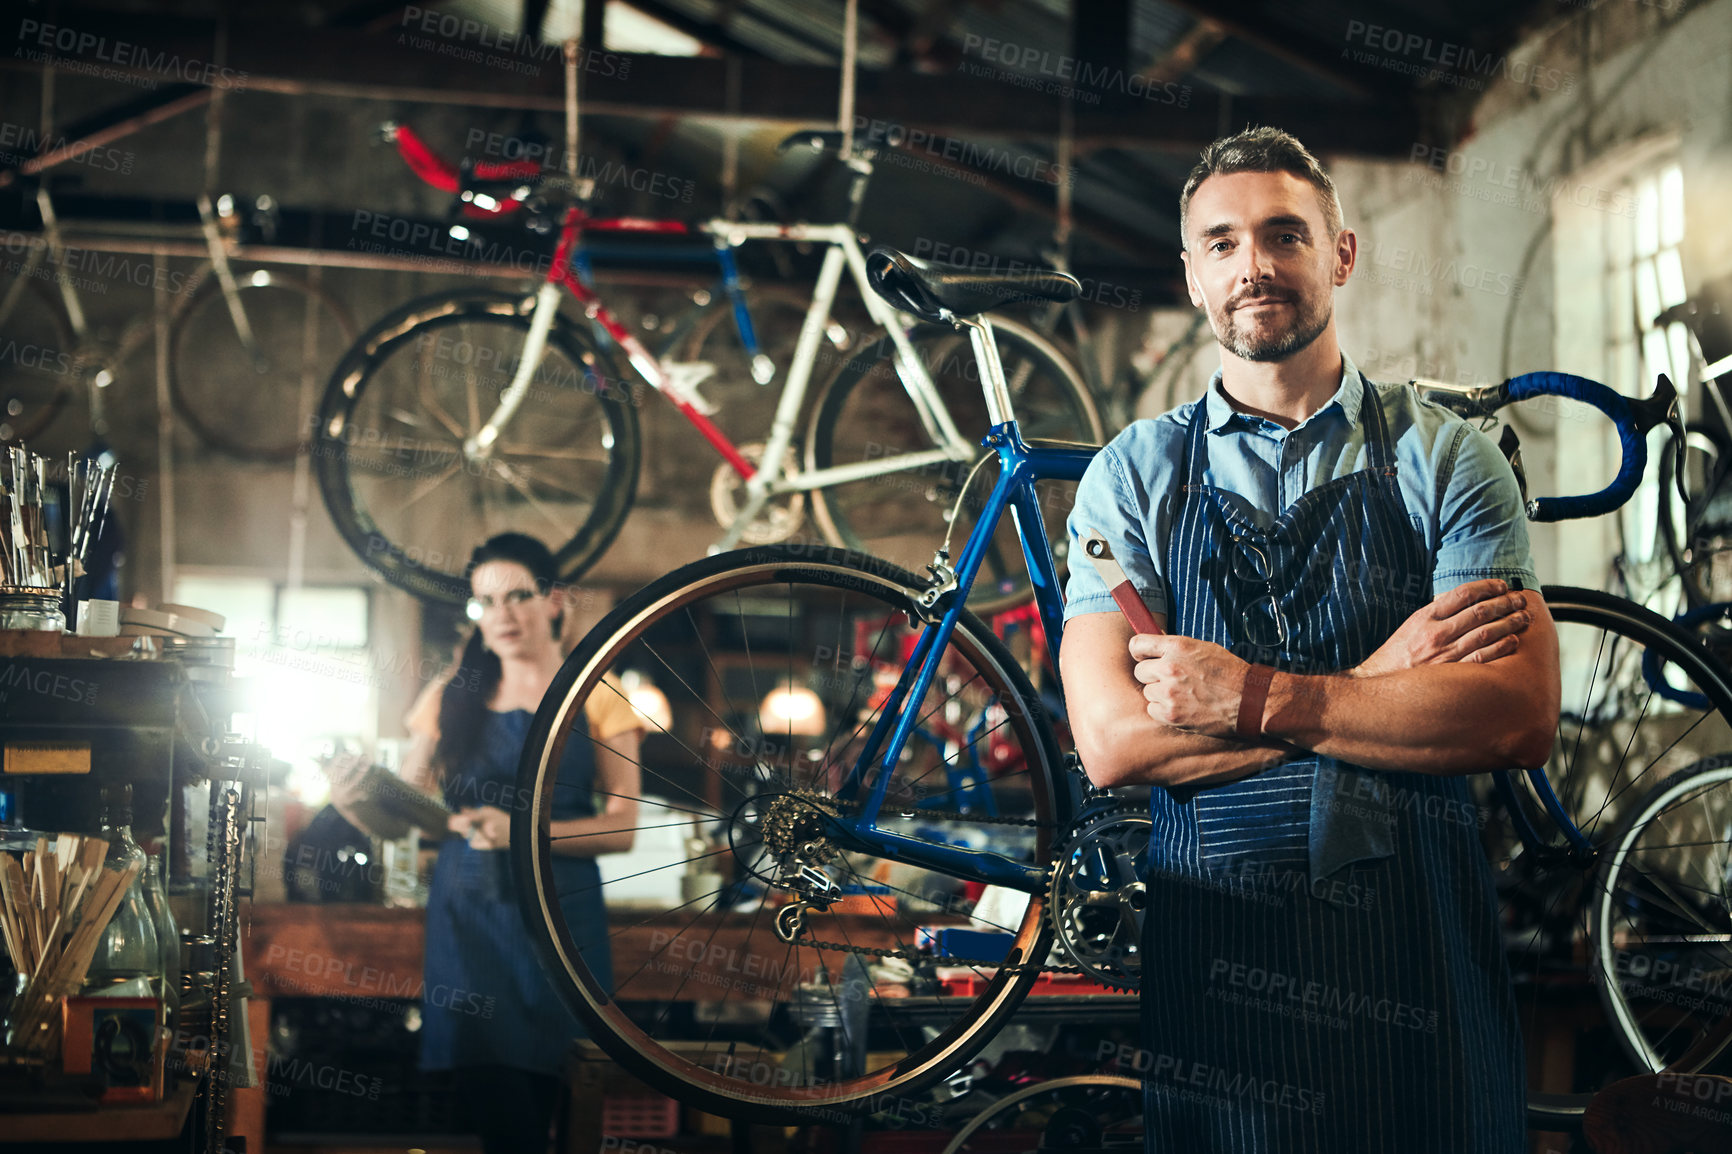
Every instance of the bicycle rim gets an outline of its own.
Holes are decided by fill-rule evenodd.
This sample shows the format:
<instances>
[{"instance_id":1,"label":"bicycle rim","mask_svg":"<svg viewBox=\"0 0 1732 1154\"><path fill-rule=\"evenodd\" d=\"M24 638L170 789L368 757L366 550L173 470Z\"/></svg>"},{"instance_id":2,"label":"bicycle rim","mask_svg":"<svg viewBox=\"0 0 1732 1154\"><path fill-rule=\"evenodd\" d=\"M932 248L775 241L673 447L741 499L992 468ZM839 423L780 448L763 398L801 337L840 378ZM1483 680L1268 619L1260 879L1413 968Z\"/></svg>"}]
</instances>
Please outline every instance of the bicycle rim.
<instances>
[{"instance_id":1,"label":"bicycle rim","mask_svg":"<svg viewBox=\"0 0 1732 1154\"><path fill-rule=\"evenodd\" d=\"M960 1128L941 1154L1029 1154L1068 1149L1088 1151L1122 1150L1128 1153L1144 1150L1141 1081L1119 1075L1085 1075L1061 1078L1025 1086L992 1104Z\"/></svg>"},{"instance_id":2,"label":"bicycle rim","mask_svg":"<svg viewBox=\"0 0 1732 1154\"><path fill-rule=\"evenodd\" d=\"M962 957L995 947L1008 961L1045 960L1050 941L1043 894L995 908L973 906L958 881L939 872L858 853L841 853L822 866L844 889L838 904L809 918L807 939L791 945L774 928L791 895L776 875L764 832L832 801L913 641L913 576L882 562L823 548L766 547L712 557L674 572L625 601L584 639L550 687L525 745L512 838L524 911L547 974L600 1046L651 1084L706 1110L740 1117L837 1118L887 1108L886 1096L913 1091L954 1071L993 1034L1024 994L1034 975L971 965L951 972L871 956L869 949L914 950L919 926L968 928L968 910L1002 936L962 947ZM1017 705L1038 700L1013 660L978 620L965 615L920 714L920 733L893 772L879 824L892 833L960 842L1047 863L1065 802L1057 793L1061 762L1043 714ZM593 697L652 682L666 703L646 704L636 842L630 855L601 859L600 901L558 891L549 816L566 739ZM605 907L613 973L592 972L572 931L601 917ZM820 706L821 725L796 726L797 709L775 712L771 695L791 688ZM1036 822L1022 827L953 816L963 810ZM984 711L990 723L971 735L971 720Z\"/></svg>"},{"instance_id":3,"label":"bicycle rim","mask_svg":"<svg viewBox=\"0 0 1732 1154\"><path fill-rule=\"evenodd\" d=\"M965 460L891 473L813 491L815 517L828 540L919 571L943 541L952 510L979 454ZM894 366L894 346L886 336L858 351L827 383L814 409L807 437L807 467L821 469L936 448ZM1097 410L1079 374L1043 339L1017 324L995 321L999 352L1024 440L1101 444L1103 433ZM971 342L963 334L927 327L913 334L914 348L962 437L976 444L990 426ZM1026 565L1012 518L998 527L970 595L968 608L984 616L1021 603L1030 596ZM1068 548L1065 520L1074 501L1075 483L1042 480L1037 486L1048 538L1062 573ZM984 470L970 490L951 541L955 557L984 506L993 474Z\"/></svg>"},{"instance_id":4,"label":"bicycle rim","mask_svg":"<svg viewBox=\"0 0 1732 1154\"><path fill-rule=\"evenodd\" d=\"M1543 592L1558 629L1563 694L1559 725L1545 774L1560 804L1593 849L1588 855L1570 855L1564 832L1550 819L1525 775L1517 775L1513 798L1540 836L1540 846L1523 845L1502 805L1485 810L1483 834L1494 869L1524 1035L1532 1041L1562 1030L1592 1038L1617 1029L1588 991L1596 862L1612 841L1619 824L1650 787L1707 754L1732 747L1732 692L1723 673L1687 636L1659 616L1628 601L1597 591L1547 586ZM1567 1084L1555 1079L1541 1063L1529 1065L1530 1119L1541 1130L1581 1114L1593 1092L1610 1080L1635 1072L1619 1061L1600 1061L1618 1049L1609 1037L1606 1046L1592 1048ZM1649 677L1664 678L1664 696Z\"/></svg>"},{"instance_id":5,"label":"bicycle rim","mask_svg":"<svg viewBox=\"0 0 1732 1154\"><path fill-rule=\"evenodd\" d=\"M47 290L35 282L12 277L0 282L0 303L12 302L0 324L0 330L15 351L0 361L0 443L28 440L37 436L59 415L78 380L79 361L64 313Z\"/></svg>"},{"instance_id":6,"label":"bicycle rim","mask_svg":"<svg viewBox=\"0 0 1732 1154\"><path fill-rule=\"evenodd\" d=\"M515 372L533 309L533 295L478 292L423 298L389 315L365 334L336 367L322 401L312 451L326 505L350 548L388 581L424 599L459 604L469 595L464 568L472 547L492 534L517 530L545 540L554 551L563 580L573 580L599 557L618 531L631 502L639 465L640 439L631 391L582 335L558 322L549 334L546 351L520 407L484 459L465 454L464 443L488 420Z\"/></svg>"},{"instance_id":7,"label":"bicycle rim","mask_svg":"<svg viewBox=\"0 0 1732 1154\"><path fill-rule=\"evenodd\" d=\"M1643 1072L1699 1070L1713 1055L1696 1053L1714 1028L1732 1014L1732 752L1708 758L1651 789L1621 827L1605 859L1595 902L1594 950L1600 995L1629 1059Z\"/></svg>"},{"instance_id":8,"label":"bicycle rim","mask_svg":"<svg viewBox=\"0 0 1732 1154\"><path fill-rule=\"evenodd\" d=\"M256 359L245 349L218 279L209 277L173 322L169 379L171 398L181 419L207 446L243 460L291 460L309 436L311 410L325 366L333 364L354 341L357 332L346 310L331 295L302 280L263 268L237 271L238 299L261 355Z\"/></svg>"}]
</instances>

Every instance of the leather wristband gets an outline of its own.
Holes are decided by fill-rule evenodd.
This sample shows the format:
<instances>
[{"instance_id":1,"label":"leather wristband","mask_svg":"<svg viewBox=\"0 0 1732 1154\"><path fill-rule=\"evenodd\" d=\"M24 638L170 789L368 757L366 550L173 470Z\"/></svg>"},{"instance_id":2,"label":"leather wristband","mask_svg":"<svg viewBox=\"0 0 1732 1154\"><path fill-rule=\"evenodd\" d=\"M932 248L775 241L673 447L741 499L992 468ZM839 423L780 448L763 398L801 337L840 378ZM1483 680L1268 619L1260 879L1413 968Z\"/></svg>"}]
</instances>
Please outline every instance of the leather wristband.
<instances>
[{"instance_id":1,"label":"leather wristband","mask_svg":"<svg viewBox=\"0 0 1732 1154\"><path fill-rule=\"evenodd\" d=\"M1241 739L1254 742L1263 736L1263 716L1272 678L1275 672L1274 667L1258 664L1250 664L1243 685L1240 706L1236 724L1236 732Z\"/></svg>"}]
</instances>

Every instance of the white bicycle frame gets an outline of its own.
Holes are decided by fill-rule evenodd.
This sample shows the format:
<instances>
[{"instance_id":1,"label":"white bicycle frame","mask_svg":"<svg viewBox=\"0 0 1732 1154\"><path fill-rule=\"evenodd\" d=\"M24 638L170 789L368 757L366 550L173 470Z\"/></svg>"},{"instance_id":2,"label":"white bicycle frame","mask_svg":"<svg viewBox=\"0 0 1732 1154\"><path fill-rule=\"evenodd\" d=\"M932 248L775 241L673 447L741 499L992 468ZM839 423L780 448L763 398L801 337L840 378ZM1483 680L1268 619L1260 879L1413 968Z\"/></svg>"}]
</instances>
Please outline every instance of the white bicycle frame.
<instances>
[{"instance_id":1,"label":"white bicycle frame","mask_svg":"<svg viewBox=\"0 0 1732 1154\"><path fill-rule=\"evenodd\" d=\"M978 447L960 433L912 345L900 315L870 289L863 252L852 227L845 224L764 224L713 219L694 230L734 247L747 241L816 242L828 246L760 462L747 479L745 500L712 552L734 548L770 498L946 463L972 461ZM844 269L850 274L874 323L887 332L895 348L896 371L927 433L939 447L826 468L785 472L783 466L808 389ZM513 418L538 370L560 303L560 286L551 279L539 287L533 316L516 373L486 423L465 442L465 455L473 460L489 457L502 429ZM695 415L672 366L662 363L632 335L610 332L640 375L690 417Z\"/></svg>"}]
</instances>

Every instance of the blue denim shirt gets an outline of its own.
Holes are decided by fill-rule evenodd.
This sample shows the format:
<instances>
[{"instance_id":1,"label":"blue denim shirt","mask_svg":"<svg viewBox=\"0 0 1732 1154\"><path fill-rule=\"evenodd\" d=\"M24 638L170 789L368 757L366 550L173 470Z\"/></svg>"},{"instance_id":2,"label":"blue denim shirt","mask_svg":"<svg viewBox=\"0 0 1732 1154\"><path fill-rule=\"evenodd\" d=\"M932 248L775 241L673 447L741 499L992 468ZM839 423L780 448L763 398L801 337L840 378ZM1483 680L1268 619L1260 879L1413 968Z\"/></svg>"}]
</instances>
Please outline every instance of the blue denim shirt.
<instances>
[{"instance_id":1,"label":"blue denim shirt","mask_svg":"<svg viewBox=\"0 0 1732 1154\"><path fill-rule=\"evenodd\" d=\"M1203 399L1129 426L1099 452L1080 483L1068 524L1072 540L1065 617L1118 610L1076 540L1090 528L1102 532L1127 575L1154 613L1166 614L1168 548L1188 428L1200 410L1209 434L1208 484L1242 499L1242 509L1264 528L1306 492L1367 466L1359 406L1372 394L1381 402L1395 444L1400 487L1409 514L1432 554L1431 589L1417 591L1422 601L1472 580L1492 577L1520 580L1526 588L1538 588L1519 488L1509 465L1492 440L1447 409L1421 400L1411 386L1368 383L1344 354L1341 384L1331 400L1294 429L1235 411L1224 396L1218 371Z\"/></svg>"}]
</instances>

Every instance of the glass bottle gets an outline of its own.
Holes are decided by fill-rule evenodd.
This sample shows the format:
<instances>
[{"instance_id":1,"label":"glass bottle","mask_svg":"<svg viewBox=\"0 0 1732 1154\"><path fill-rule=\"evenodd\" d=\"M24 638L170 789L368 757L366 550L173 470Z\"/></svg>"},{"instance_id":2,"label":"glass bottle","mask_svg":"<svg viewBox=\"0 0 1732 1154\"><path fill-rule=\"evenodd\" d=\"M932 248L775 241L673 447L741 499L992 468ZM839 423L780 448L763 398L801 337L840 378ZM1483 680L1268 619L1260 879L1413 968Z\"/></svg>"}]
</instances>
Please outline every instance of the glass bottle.
<instances>
[{"instance_id":1,"label":"glass bottle","mask_svg":"<svg viewBox=\"0 0 1732 1154\"><path fill-rule=\"evenodd\" d=\"M165 1016L170 1027L174 1026L180 1002L180 980L179 935L169 903L162 861L158 855L150 855L147 861L144 894L158 942Z\"/></svg>"},{"instance_id":2,"label":"glass bottle","mask_svg":"<svg viewBox=\"0 0 1732 1154\"><path fill-rule=\"evenodd\" d=\"M103 865L105 870L124 871L136 864L137 872L101 935L86 973L85 994L109 992L122 996L162 997L162 959L154 922L145 895L145 854L131 836L131 787L105 788L101 836L109 844Z\"/></svg>"}]
</instances>

